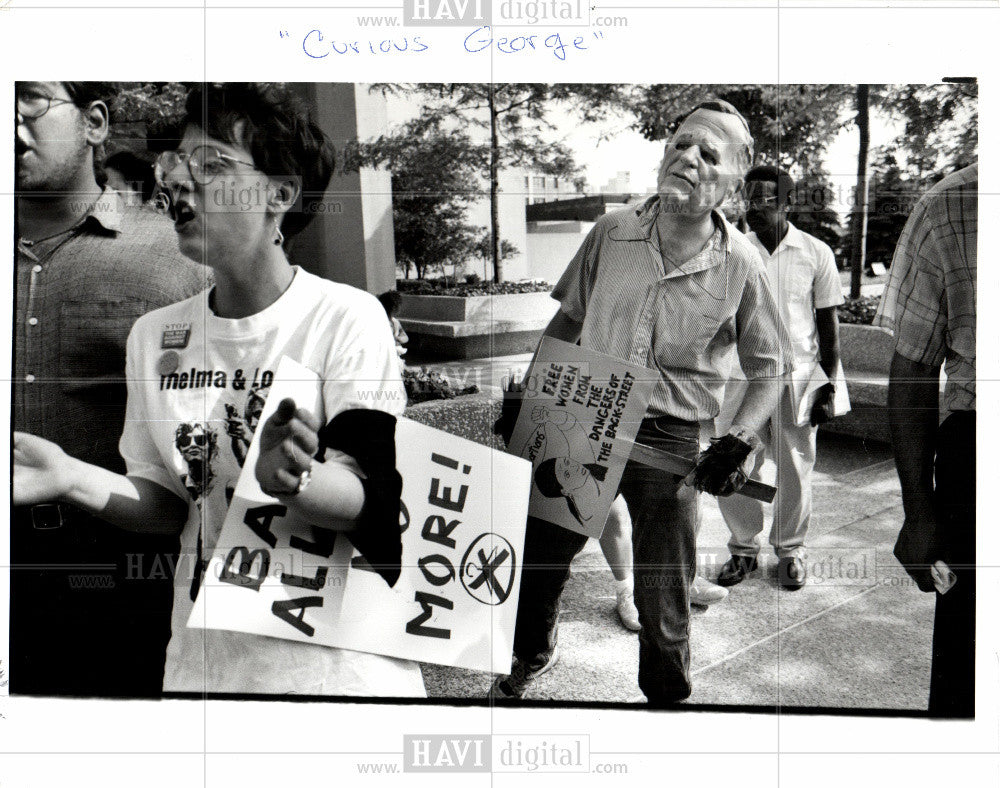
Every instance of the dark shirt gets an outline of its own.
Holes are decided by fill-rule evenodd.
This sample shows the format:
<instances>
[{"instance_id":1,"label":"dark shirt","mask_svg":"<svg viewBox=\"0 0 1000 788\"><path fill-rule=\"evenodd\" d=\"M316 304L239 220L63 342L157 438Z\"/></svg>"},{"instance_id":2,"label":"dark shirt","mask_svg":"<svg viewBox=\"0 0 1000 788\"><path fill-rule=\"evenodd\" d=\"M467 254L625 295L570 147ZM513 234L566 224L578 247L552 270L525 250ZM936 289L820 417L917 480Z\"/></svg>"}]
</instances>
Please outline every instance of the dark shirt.
<instances>
[{"instance_id":1,"label":"dark shirt","mask_svg":"<svg viewBox=\"0 0 1000 788\"><path fill-rule=\"evenodd\" d=\"M150 310L176 302L207 288L208 269L181 256L171 223L147 207L128 206L115 191L105 190L88 216L72 232L32 245L17 244L15 339L13 397L15 430L30 432L58 443L68 454L118 472L126 470L117 450L123 426L126 391L124 375L126 339L135 320Z\"/></svg>"}]
</instances>

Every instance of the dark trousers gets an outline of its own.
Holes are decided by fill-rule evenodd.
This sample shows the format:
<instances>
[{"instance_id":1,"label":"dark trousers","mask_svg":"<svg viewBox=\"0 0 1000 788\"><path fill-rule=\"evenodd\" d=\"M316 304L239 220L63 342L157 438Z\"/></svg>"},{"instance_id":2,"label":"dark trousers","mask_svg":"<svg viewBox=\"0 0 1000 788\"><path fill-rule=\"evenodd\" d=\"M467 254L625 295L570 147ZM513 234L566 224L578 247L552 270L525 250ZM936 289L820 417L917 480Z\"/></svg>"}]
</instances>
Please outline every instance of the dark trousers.
<instances>
[{"instance_id":1,"label":"dark trousers","mask_svg":"<svg viewBox=\"0 0 1000 788\"><path fill-rule=\"evenodd\" d=\"M935 465L935 504L938 526L944 541L944 559L957 576L957 583L949 592L936 598L929 711L934 716L971 718L975 716L975 595L976 574L975 527L976 503L975 456L975 411L963 411L949 415L938 430Z\"/></svg>"},{"instance_id":2,"label":"dark trousers","mask_svg":"<svg viewBox=\"0 0 1000 788\"><path fill-rule=\"evenodd\" d=\"M633 522L633 555L635 578L635 600L642 629L640 636L639 686L651 703L666 703L686 698L691 690L689 671L689 588L695 573L697 498L694 488L680 486L679 479L667 472L628 462L619 490L625 499ZM556 645L560 595L569 577L571 560L581 551L588 538L530 517L527 525L514 648L515 656L527 662L545 661ZM665 417L643 420L636 441L692 459L698 455L698 424Z\"/></svg>"},{"instance_id":3,"label":"dark trousers","mask_svg":"<svg viewBox=\"0 0 1000 788\"><path fill-rule=\"evenodd\" d=\"M120 696L155 696L161 693L166 644L169 639L172 598L171 555L176 562L177 538L128 534L69 506L17 507L12 513L11 546L10 653L10 689L13 694L29 695Z\"/></svg>"}]
</instances>

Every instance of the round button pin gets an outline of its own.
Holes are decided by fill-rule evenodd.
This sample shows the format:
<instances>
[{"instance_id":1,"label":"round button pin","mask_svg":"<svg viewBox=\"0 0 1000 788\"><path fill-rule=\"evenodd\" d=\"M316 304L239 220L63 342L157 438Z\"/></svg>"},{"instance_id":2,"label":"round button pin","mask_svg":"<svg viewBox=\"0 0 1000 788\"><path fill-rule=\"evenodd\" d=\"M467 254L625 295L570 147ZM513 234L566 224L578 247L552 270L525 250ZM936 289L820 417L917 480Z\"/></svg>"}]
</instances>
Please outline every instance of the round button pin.
<instances>
[{"instance_id":1,"label":"round button pin","mask_svg":"<svg viewBox=\"0 0 1000 788\"><path fill-rule=\"evenodd\" d=\"M158 371L160 375L169 375L175 372L179 368L180 356L176 351L167 351L160 357L158 364Z\"/></svg>"}]
</instances>

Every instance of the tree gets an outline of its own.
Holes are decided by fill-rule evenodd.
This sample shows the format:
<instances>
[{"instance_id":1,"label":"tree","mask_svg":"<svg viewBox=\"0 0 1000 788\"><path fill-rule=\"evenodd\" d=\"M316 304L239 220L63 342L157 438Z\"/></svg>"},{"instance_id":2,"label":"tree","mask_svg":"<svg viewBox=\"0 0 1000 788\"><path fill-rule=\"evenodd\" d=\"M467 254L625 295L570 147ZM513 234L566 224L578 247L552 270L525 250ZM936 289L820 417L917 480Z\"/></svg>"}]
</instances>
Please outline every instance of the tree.
<instances>
[{"instance_id":1,"label":"tree","mask_svg":"<svg viewBox=\"0 0 1000 788\"><path fill-rule=\"evenodd\" d=\"M471 254L477 241L477 229L466 222L467 205L479 195L474 187L482 152L463 131L443 131L441 118L421 116L408 122L395 134L346 148L342 152L343 168L352 169L362 166L386 166L392 172L392 198L396 258L403 265L406 276L413 267L419 278L424 278L426 272L447 263L461 261Z\"/></svg>"},{"instance_id":2,"label":"tree","mask_svg":"<svg viewBox=\"0 0 1000 788\"><path fill-rule=\"evenodd\" d=\"M871 202L868 215L865 264L869 267L872 262L888 263L891 259L897 242L908 216L923 190L921 183L905 176L894 155L887 151L871 165Z\"/></svg>"},{"instance_id":3,"label":"tree","mask_svg":"<svg viewBox=\"0 0 1000 788\"><path fill-rule=\"evenodd\" d=\"M839 260L843 255L843 233L839 215L831 206L835 200L835 193L830 184L828 174L822 170L802 177L797 182L793 201L790 207L789 218L798 228L820 239L829 245Z\"/></svg>"},{"instance_id":4,"label":"tree","mask_svg":"<svg viewBox=\"0 0 1000 788\"><path fill-rule=\"evenodd\" d=\"M978 153L978 86L974 83L957 82L926 85L896 85L880 86L879 103L888 114L903 122L903 132L895 144L888 147L895 153L904 174L920 179L959 169L976 161Z\"/></svg>"},{"instance_id":5,"label":"tree","mask_svg":"<svg viewBox=\"0 0 1000 788\"><path fill-rule=\"evenodd\" d=\"M556 129L546 116L554 101L578 101L582 118L594 119L604 112L597 97L604 86L553 85L529 83L491 83L395 84L381 83L371 87L386 94L417 96L425 102L420 117L424 123L438 123L440 128L479 129L487 141L485 145L469 140L469 153L478 159L478 170L487 179L491 210L491 257L495 281L502 282L504 258L500 241L498 206L498 173L501 168L525 167L541 173L565 177L576 176L578 169L566 145L546 138L546 133Z\"/></svg>"},{"instance_id":6,"label":"tree","mask_svg":"<svg viewBox=\"0 0 1000 788\"><path fill-rule=\"evenodd\" d=\"M868 204L868 151L870 138L869 125L869 107L870 93L868 85L857 85L855 103L856 110L855 123L859 131L859 145L855 204L852 208L851 219L851 245L850 258L851 272L850 299L858 299L861 294L861 275L865 257Z\"/></svg>"},{"instance_id":7,"label":"tree","mask_svg":"<svg viewBox=\"0 0 1000 788\"><path fill-rule=\"evenodd\" d=\"M493 234L489 228L484 233L480 234L471 249L473 255L487 263L492 263L494 252L494 239ZM501 262L502 262L518 254L520 250L513 244L505 239L501 240L500 257Z\"/></svg>"},{"instance_id":8,"label":"tree","mask_svg":"<svg viewBox=\"0 0 1000 788\"><path fill-rule=\"evenodd\" d=\"M730 102L744 115L755 141L755 163L773 163L807 176L822 169L822 158L829 143L846 122L842 115L850 86L836 85L696 85L659 85L635 86L620 95L620 103L636 116L635 127L649 140L666 140L679 124L681 116L703 101L714 98Z\"/></svg>"},{"instance_id":9,"label":"tree","mask_svg":"<svg viewBox=\"0 0 1000 788\"><path fill-rule=\"evenodd\" d=\"M159 130L177 123L184 114L184 107L189 89L184 83L121 83L121 88L110 105L114 140L125 146L132 146L132 141L145 147L149 136Z\"/></svg>"},{"instance_id":10,"label":"tree","mask_svg":"<svg viewBox=\"0 0 1000 788\"><path fill-rule=\"evenodd\" d=\"M856 214L862 237L851 263L858 267L852 270L852 298L860 294L861 263L890 260L901 230L910 211L925 189L945 174L973 163L978 157L978 92L976 83L954 83L869 86L869 101L888 116L903 123L902 133L891 143L875 151L876 163L872 169L872 208ZM866 147L868 139L862 134L861 144Z\"/></svg>"}]
</instances>

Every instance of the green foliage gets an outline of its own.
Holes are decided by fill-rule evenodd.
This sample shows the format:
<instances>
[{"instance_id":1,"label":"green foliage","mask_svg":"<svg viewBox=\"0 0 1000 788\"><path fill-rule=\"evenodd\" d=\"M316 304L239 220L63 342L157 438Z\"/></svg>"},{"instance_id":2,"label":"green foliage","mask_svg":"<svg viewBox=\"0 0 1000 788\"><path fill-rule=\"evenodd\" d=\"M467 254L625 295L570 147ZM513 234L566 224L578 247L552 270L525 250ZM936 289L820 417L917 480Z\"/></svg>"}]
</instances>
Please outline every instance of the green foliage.
<instances>
[{"instance_id":1,"label":"green foliage","mask_svg":"<svg viewBox=\"0 0 1000 788\"><path fill-rule=\"evenodd\" d=\"M881 297L881 296L863 296L856 299L850 299L836 309L840 323L872 325Z\"/></svg>"},{"instance_id":2,"label":"green foliage","mask_svg":"<svg viewBox=\"0 0 1000 788\"><path fill-rule=\"evenodd\" d=\"M924 189L924 181L906 177L891 154L886 153L873 162L869 193L870 200L867 227L865 263L880 262L889 265L899 236L913 207Z\"/></svg>"},{"instance_id":3,"label":"green foliage","mask_svg":"<svg viewBox=\"0 0 1000 788\"><path fill-rule=\"evenodd\" d=\"M521 282L486 282L478 279L478 275L469 275L477 277L475 281L467 279L465 283L456 283L446 279L414 280L397 280L397 290L401 293L412 295L428 295L462 297L474 297L490 295L503 295L548 292L552 291L552 285L541 280Z\"/></svg>"},{"instance_id":4,"label":"green foliage","mask_svg":"<svg viewBox=\"0 0 1000 788\"><path fill-rule=\"evenodd\" d=\"M576 86L527 83L494 83L494 97L498 137L498 166L502 168L523 167L547 174L570 177L577 173L577 166L568 147L560 143L551 143L543 134L556 129L546 116L553 102L570 99ZM469 153L477 158L480 174L486 179L490 162L489 83L446 83L396 84L380 83L371 87L387 95L418 96L424 103L420 118L425 121L464 130L469 128L482 130L481 141L470 146Z\"/></svg>"},{"instance_id":5,"label":"green foliage","mask_svg":"<svg viewBox=\"0 0 1000 788\"><path fill-rule=\"evenodd\" d=\"M903 123L901 134L887 145L874 150L870 166L869 208L866 241L865 264L890 261L900 234L913 207L924 192L945 175L978 160L978 90L975 84L940 83L927 85L879 85L872 88L873 102L892 118Z\"/></svg>"},{"instance_id":6,"label":"green foliage","mask_svg":"<svg viewBox=\"0 0 1000 788\"><path fill-rule=\"evenodd\" d=\"M789 212L789 220L800 229L820 239L829 245L839 260L844 258L843 244L844 234L839 215L832 206L835 202L835 193L825 172L821 171L810 177L804 177L797 182L796 189Z\"/></svg>"},{"instance_id":7,"label":"green foliage","mask_svg":"<svg viewBox=\"0 0 1000 788\"><path fill-rule=\"evenodd\" d=\"M468 205L480 195L477 185L478 166L482 153L464 131L444 131L441 118L421 116L403 125L397 133L359 144L353 150L353 166L385 166L392 172L392 199L396 258L407 273L412 266L420 278L448 263L458 263L472 255L478 240L477 228L466 222Z\"/></svg>"},{"instance_id":8,"label":"green foliage","mask_svg":"<svg viewBox=\"0 0 1000 788\"><path fill-rule=\"evenodd\" d=\"M403 379L410 405L431 400L450 399L460 396L477 393L479 389L474 384L463 388L456 388L449 379L436 372L423 368L419 371L407 369L403 371Z\"/></svg>"},{"instance_id":9,"label":"green foliage","mask_svg":"<svg viewBox=\"0 0 1000 788\"><path fill-rule=\"evenodd\" d=\"M490 232L488 229L479 236L471 250L474 256L484 261L490 261L492 256L492 241ZM501 239L500 250L500 260L504 261L517 255L520 250L512 243L505 239Z\"/></svg>"},{"instance_id":10,"label":"green foliage","mask_svg":"<svg viewBox=\"0 0 1000 788\"><path fill-rule=\"evenodd\" d=\"M497 203L497 170L522 166L536 172L570 178L578 176L578 168L568 147L561 142L553 142L545 136L557 129L547 116L555 102L579 100L581 119L590 120L602 116L607 110L598 99L606 86L549 85L538 83L442 83L403 84L382 83L373 85L370 89L388 95L417 96L424 102L419 121L442 128L448 128L465 137L467 155L478 163L478 174L487 183L491 206L491 228L496 238L500 237ZM494 279L502 281L502 264L505 258L503 245L488 243L489 257L494 267ZM473 141L467 133L467 129L479 130L483 142Z\"/></svg>"},{"instance_id":11,"label":"green foliage","mask_svg":"<svg viewBox=\"0 0 1000 788\"><path fill-rule=\"evenodd\" d=\"M883 150L895 157L903 175L919 180L929 178L936 180L945 172L951 172L974 163L978 157L978 88L977 84L951 83L874 86L877 104L892 117L903 122L903 130L900 138Z\"/></svg>"},{"instance_id":12,"label":"green foliage","mask_svg":"<svg viewBox=\"0 0 1000 788\"><path fill-rule=\"evenodd\" d=\"M122 88L111 104L112 138L121 147L136 147L125 141L130 140L146 142L147 138L178 122L184 113L184 105L189 89L185 84L173 82L159 83L122 83Z\"/></svg>"},{"instance_id":13,"label":"green foliage","mask_svg":"<svg viewBox=\"0 0 1000 788\"><path fill-rule=\"evenodd\" d=\"M625 106L637 117L635 126L647 140L666 140L679 124L681 116L703 101L714 98L729 101L745 116L755 141L756 163L769 162L803 173L821 170L821 159L830 140L846 124L842 111L853 94L853 87L846 85L659 85L637 86L621 96Z\"/></svg>"}]
</instances>

